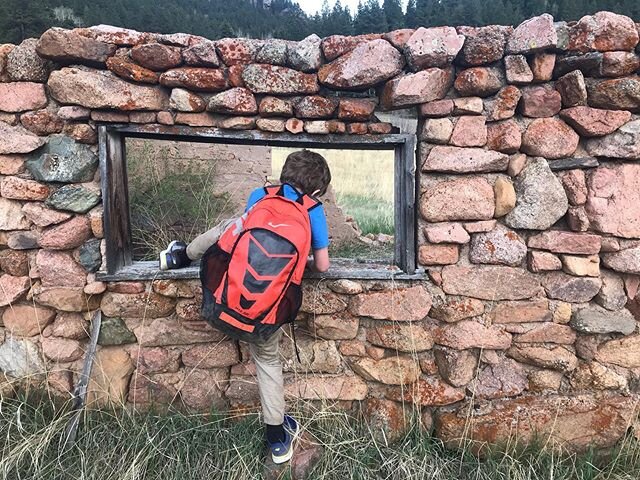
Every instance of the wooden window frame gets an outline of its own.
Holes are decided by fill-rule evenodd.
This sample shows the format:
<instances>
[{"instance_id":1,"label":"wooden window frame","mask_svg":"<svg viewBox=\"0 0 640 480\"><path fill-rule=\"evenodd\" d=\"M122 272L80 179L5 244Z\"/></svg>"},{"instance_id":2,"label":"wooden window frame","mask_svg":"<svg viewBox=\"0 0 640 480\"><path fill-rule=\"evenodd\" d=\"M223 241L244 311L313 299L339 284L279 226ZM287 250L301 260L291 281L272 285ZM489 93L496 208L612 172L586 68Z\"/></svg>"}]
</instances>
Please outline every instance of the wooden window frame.
<instances>
[{"instance_id":1,"label":"wooden window frame","mask_svg":"<svg viewBox=\"0 0 640 480\"><path fill-rule=\"evenodd\" d=\"M416 167L415 136L408 134L364 135L322 135L271 133L251 130L233 131L202 127L120 124L100 124L98 128L98 136L103 206L104 238L106 242L106 271L97 272L97 278L104 281L165 279L169 278L182 279L198 278L198 267L166 271L160 271L156 261L133 261L125 143L126 138L135 138L189 142L333 149L391 150L395 152L394 176L395 266L333 261L330 270L324 274L310 273L306 276L310 278L393 279L425 279L425 270L417 268L417 211L418 187L416 179Z\"/></svg>"}]
</instances>

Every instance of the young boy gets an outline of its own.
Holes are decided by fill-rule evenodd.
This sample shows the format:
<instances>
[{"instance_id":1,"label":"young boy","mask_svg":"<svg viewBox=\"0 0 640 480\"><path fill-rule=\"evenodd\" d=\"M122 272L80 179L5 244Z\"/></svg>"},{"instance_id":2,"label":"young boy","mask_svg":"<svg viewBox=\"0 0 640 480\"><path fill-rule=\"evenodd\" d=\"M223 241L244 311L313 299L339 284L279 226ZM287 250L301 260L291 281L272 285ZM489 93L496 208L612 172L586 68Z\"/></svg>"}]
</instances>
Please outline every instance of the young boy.
<instances>
[{"instance_id":1,"label":"young boy","mask_svg":"<svg viewBox=\"0 0 640 480\"><path fill-rule=\"evenodd\" d=\"M293 451L293 442L299 432L298 424L293 418L285 414L284 390L281 360L279 354L279 345L282 333L280 329L266 340L249 344L252 357L255 363L264 421L266 425L266 438L274 463L284 463L291 458ZM292 153L288 156L283 167L280 178L285 198L296 200L303 195L320 196L325 194L331 179L330 171L325 158L314 152L303 150ZM181 268L202 257L207 249L216 242L227 228L236 223L236 219L226 220L198 237L187 246L182 242L172 242L167 249L160 254L160 263L161 269ZM329 240L327 222L323 207L319 206L308 211L311 229L311 242L313 257L307 260L307 267L319 272L326 272L329 267L329 257L328 252ZM265 196L265 188L258 188L250 194L245 211L248 211Z\"/></svg>"}]
</instances>

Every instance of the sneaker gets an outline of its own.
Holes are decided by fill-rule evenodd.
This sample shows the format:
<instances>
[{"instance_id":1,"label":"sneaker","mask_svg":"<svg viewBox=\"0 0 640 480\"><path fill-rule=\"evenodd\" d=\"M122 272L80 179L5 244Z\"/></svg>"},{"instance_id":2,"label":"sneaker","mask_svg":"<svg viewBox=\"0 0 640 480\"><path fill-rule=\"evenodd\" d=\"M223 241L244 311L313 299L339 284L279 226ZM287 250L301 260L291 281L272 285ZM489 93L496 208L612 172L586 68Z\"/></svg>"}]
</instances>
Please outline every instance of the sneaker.
<instances>
[{"instance_id":1,"label":"sneaker","mask_svg":"<svg viewBox=\"0 0 640 480\"><path fill-rule=\"evenodd\" d=\"M283 426L285 433L285 438L283 442L268 443L272 455L272 459L275 464L281 464L290 460L293 454L294 447L294 443L298 436L300 429L299 424L291 417L285 414Z\"/></svg>"},{"instance_id":2,"label":"sneaker","mask_svg":"<svg viewBox=\"0 0 640 480\"><path fill-rule=\"evenodd\" d=\"M190 265L191 261L186 253L186 249L187 245L183 242L177 241L172 241L169 245L166 250L162 251L159 256L160 269L165 270L182 268Z\"/></svg>"}]
</instances>

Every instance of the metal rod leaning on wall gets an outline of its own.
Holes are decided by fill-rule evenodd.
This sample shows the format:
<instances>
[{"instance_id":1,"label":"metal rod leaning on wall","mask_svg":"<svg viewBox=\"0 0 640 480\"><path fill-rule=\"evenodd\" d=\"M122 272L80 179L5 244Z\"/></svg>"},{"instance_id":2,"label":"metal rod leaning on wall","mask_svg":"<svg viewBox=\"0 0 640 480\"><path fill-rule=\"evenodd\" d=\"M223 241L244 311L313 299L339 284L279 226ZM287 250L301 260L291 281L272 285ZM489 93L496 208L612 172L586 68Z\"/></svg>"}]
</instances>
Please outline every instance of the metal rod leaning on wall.
<instances>
[{"instance_id":1,"label":"metal rod leaning on wall","mask_svg":"<svg viewBox=\"0 0 640 480\"><path fill-rule=\"evenodd\" d=\"M99 310L94 313L91 323L91 336L88 350L85 355L83 366L80 379L73 392L71 416L65 428L61 443L61 450L65 451L75 443L79 426L81 416L85 408L89 382L93 365L95 358L98 338L101 326L102 312Z\"/></svg>"}]
</instances>

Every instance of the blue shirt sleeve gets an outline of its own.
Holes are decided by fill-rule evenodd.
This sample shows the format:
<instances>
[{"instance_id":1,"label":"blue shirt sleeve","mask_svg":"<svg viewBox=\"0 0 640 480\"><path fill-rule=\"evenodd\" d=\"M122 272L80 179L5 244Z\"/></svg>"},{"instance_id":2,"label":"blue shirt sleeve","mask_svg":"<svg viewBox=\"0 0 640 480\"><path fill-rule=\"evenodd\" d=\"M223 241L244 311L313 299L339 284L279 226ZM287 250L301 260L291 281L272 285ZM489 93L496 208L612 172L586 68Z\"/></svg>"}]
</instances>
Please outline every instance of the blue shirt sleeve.
<instances>
[{"instance_id":1,"label":"blue shirt sleeve","mask_svg":"<svg viewBox=\"0 0 640 480\"><path fill-rule=\"evenodd\" d=\"M247 204L245 211L245 212L249 210L253 205L263 198L266 194L264 188L256 188L250 195L248 199Z\"/></svg>"},{"instance_id":2,"label":"blue shirt sleeve","mask_svg":"<svg viewBox=\"0 0 640 480\"><path fill-rule=\"evenodd\" d=\"M329 235L327 222L325 212L323 206L319 205L311 210L309 213L311 227L312 245L312 249L316 250L328 247L329 245Z\"/></svg>"}]
</instances>

